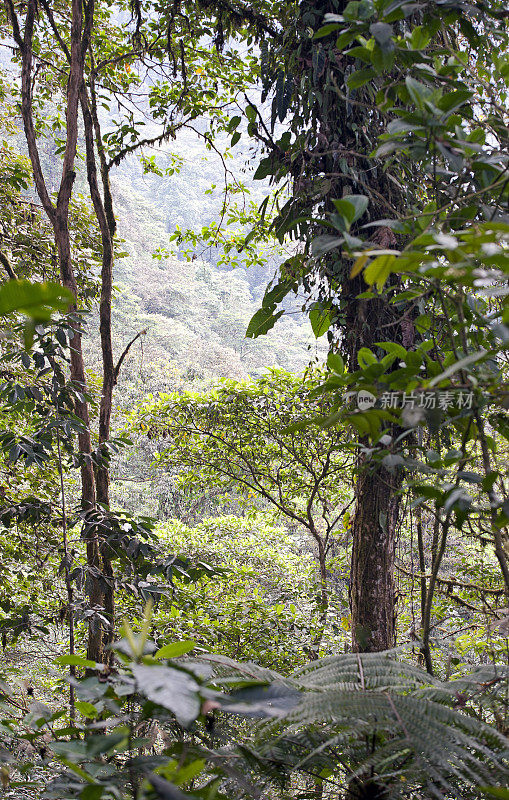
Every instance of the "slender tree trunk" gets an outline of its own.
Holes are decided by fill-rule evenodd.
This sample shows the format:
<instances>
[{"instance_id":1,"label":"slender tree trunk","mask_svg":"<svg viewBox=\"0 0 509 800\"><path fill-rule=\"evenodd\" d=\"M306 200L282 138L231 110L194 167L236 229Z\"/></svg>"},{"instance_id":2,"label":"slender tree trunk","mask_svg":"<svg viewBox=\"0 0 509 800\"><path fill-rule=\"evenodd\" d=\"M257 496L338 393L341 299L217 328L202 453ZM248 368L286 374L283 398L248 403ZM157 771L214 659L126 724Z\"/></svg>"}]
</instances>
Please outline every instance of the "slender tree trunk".
<instances>
[{"instance_id":1,"label":"slender tree trunk","mask_svg":"<svg viewBox=\"0 0 509 800\"><path fill-rule=\"evenodd\" d=\"M101 233L102 254L100 316L100 333L103 367L103 381L99 415L99 450L109 440L110 434L113 393L117 375L113 358L112 335L112 300L114 249L113 243L116 227L108 174L96 106L94 86L92 77L91 102L84 81L81 88L80 99L84 123L86 150L87 176L94 209ZM112 565L110 545L103 541L100 545L104 582L104 613L108 622L103 632L104 659L110 664L113 656L110 646L114 640L115 622L115 579ZM97 466L96 475L97 501L108 510L110 505L109 488L110 479L107 452L101 452L102 462ZM99 156L102 185L102 194L99 185L96 162L96 147Z\"/></svg>"},{"instance_id":2,"label":"slender tree trunk","mask_svg":"<svg viewBox=\"0 0 509 800\"><path fill-rule=\"evenodd\" d=\"M36 190L53 229L62 284L77 297L77 287L73 267L69 226L69 209L75 177L75 163L78 135L78 109L80 90L83 81L85 57L89 44L93 21L94 1L90 0L83 5L81 0L71 0L71 41L70 48L63 44L69 67L66 97L66 139L60 183L56 204L51 199L41 166L33 113L33 46L35 22L39 11L37 0L28 0L23 33L12 0L4 0L14 39L22 56L21 109L28 151L31 162ZM75 413L82 423L82 429L78 436L81 478L81 505L85 513L96 508L96 487L92 456L89 410L87 401L78 397L75 402ZM87 584L90 606L103 608L102 566L97 533L91 526L87 526L86 545L88 575ZM79 321L71 324L72 335L70 341L70 378L82 396L86 389L86 379ZM88 657L97 661L102 661L102 633L99 618L92 615L89 626ZM78 307L74 304L71 311Z\"/></svg>"},{"instance_id":3,"label":"slender tree trunk","mask_svg":"<svg viewBox=\"0 0 509 800\"><path fill-rule=\"evenodd\" d=\"M312 661L318 658L320 646L322 641L327 621L329 605L329 596L328 579L326 567L326 546L324 541L313 525L310 530L317 544L319 568L320 583L318 595L318 619L319 623L317 633L310 646L306 651Z\"/></svg>"}]
</instances>

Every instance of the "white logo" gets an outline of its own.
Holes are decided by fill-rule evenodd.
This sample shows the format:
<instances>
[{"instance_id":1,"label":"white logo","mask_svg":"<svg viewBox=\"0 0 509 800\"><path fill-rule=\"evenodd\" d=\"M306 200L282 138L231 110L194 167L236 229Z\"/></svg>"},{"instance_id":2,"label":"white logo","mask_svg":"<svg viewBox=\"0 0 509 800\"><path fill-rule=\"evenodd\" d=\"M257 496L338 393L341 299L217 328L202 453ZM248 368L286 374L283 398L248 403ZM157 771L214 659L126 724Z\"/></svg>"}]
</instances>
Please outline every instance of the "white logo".
<instances>
[{"instance_id":1,"label":"white logo","mask_svg":"<svg viewBox=\"0 0 509 800\"><path fill-rule=\"evenodd\" d=\"M365 390L362 390L357 393L357 405L360 410L363 411L367 410L375 405L376 399L374 395L369 392Z\"/></svg>"}]
</instances>

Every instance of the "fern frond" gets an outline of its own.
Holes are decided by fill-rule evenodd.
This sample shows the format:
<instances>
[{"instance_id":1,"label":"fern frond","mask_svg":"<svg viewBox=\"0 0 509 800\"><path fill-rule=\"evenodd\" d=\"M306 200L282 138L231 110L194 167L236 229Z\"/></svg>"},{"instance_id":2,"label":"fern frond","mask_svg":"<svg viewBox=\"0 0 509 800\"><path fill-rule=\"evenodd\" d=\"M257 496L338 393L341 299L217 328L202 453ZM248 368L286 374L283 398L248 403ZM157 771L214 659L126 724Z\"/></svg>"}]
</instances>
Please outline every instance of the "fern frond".
<instances>
[{"instance_id":1,"label":"fern frond","mask_svg":"<svg viewBox=\"0 0 509 800\"><path fill-rule=\"evenodd\" d=\"M293 673L285 682L300 691L300 701L277 717L258 723L251 752L259 770L263 764L269 764L272 772L279 765L285 775L290 771L308 773L318 776L326 771L340 777L344 787L367 776L384 786L387 798L472 798L472 790L483 785L504 786L509 782L509 742L501 733L469 712L468 702L479 702L489 694L490 703L502 699L509 679L509 669L483 666L458 680L443 682L410 664L394 660L394 652L337 656L310 663Z\"/></svg>"}]
</instances>

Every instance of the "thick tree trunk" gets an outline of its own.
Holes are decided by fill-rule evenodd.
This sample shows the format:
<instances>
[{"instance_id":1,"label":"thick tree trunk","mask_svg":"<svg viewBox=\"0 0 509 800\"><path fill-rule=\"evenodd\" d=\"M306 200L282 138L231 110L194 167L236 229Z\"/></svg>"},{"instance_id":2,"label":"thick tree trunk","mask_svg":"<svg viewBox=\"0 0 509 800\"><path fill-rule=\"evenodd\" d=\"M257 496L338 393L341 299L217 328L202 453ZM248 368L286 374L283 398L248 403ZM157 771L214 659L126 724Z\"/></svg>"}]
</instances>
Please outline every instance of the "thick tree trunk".
<instances>
[{"instance_id":1,"label":"thick tree trunk","mask_svg":"<svg viewBox=\"0 0 509 800\"><path fill-rule=\"evenodd\" d=\"M357 506L352 529L353 542L351 562L351 590L350 597L352 617L352 644L355 651L366 652L380 651L392 648L395 642L395 621L396 601L394 579L394 568L398 499L397 493L401 483L400 477L383 468L369 469L369 465L360 464L356 490Z\"/></svg>"},{"instance_id":2,"label":"thick tree trunk","mask_svg":"<svg viewBox=\"0 0 509 800\"><path fill-rule=\"evenodd\" d=\"M357 463L358 476L355 490L356 506L352 527L352 544L350 593L352 642L353 649L362 652L381 651L392 648L395 644L396 594L394 582L396 536L400 491L403 477L401 471L391 472L375 462L367 463L361 455ZM358 369L357 358L361 347L376 349L376 343L388 338L395 339L399 332L399 326L392 307L382 300L361 301L355 298L364 288L360 280L356 279L344 288L351 294L347 315L346 353L352 370Z\"/></svg>"}]
</instances>

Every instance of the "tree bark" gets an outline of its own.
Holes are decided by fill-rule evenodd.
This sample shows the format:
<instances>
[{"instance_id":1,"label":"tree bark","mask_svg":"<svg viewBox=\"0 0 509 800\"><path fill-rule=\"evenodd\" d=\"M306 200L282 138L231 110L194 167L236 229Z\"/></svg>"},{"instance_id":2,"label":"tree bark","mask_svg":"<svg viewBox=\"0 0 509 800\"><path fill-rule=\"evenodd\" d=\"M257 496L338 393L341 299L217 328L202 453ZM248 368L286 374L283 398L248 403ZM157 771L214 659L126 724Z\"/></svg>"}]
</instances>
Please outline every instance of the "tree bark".
<instances>
[{"instance_id":1,"label":"tree bark","mask_svg":"<svg viewBox=\"0 0 509 800\"><path fill-rule=\"evenodd\" d=\"M100 332L103 368L103 381L99 415L99 450L110 438L113 391L118 375L119 365L114 366L112 340L112 297L114 254L114 239L116 228L109 178L95 98L94 79L92 74L90 99L84 81L81 88L80 99L84 123L86 148L87 175L92 201L101 232L102 250L100 317ZM107 621L103 634L104 660L110 664L114 656L110 646L114 641L115 624L115 580L109 544L105 540L100 544L104 581L104 610ZM110 480L107 453L101 453L103 460L97 467L96 474L97 500L108 510L110 505L109 488ZM96 149L99 157L102 191L100 190L96 162Z\"/></svg>"},{"instance_id":2,"label":"tree bark","mask_svg":"<svg viewBox=\"0 0 509 800\"><path fill-rule=\"evenodd\" d=\"M394 648L396 629L395 553L399 500L403 477L402 470L392 472L376 462L367 463L362 455L358 457L355 493L356 504L352 525L352 544L350 593L352 644L354 650L362 652L381 651ZM344 292L349 294L346 329L345 348L351 371L358 368L358 354L361 347L375 348L376 343L388 338L398 340L399 326L393 307L382 299L368 301L358 300L357 296L364 288L359 278L344 284ZM380 229L390 241L384 242L385 246L396 244L392 232Z\"/></svg>"},{"instance_id":3,"label":"tree bark","mask_svg":"<svg viewBox=\"0 0 509 800\"><path fill-rule=\"evenodd\" d=\"M52 201L48 191L40 160L33 114L33 51L34 29L38 9L36 0L28 0L23 36L12 0L5 0L15 42L22 55L21 110L25 134L36 190L53 229L62 284L77 297L77 286L73 268L69 222L69 209L75 177L75 163L78 135L78 109L80 90L83 80L85 56L89 44L93 21L94 1L85 2L85 19L81 0L72 0L71 13L71 48L65 48L69 64L69 70L66 95L66 139L60 183L56 204ZM86 378L82 347L80 322L71 322L70 357L70 378L82 396L75 399L75 413L82 423L82 428L78 436L78 446L80 454L81 489L81 505L85 514L96 507L96 485L92 457L89 409L85 396ZM92 528L86 537L87 566L88 570L87 588L90 606L103 608L102 567L97 534ZM102 661L102 637L100 619L92 614L89 625L88 657L97 661ZM75 302L69 311L77 311Z\"/></svg>"},{"instance_id":4,"label":"tree bark","mask_svg":"<svg viewBox=\"0 0 509 800\"><path fill-rule=\"evenodd\" d=\"M396 532L399 502L397 493L401 486L401 477L383 468L369 469L369 465L361 463L356 487L357 504L352 529L351 584L350 597L352 617L352 649L362 652L384 651L393 647L395 642L396 597L394 579Z\"/></svg>"}]
</instances>

